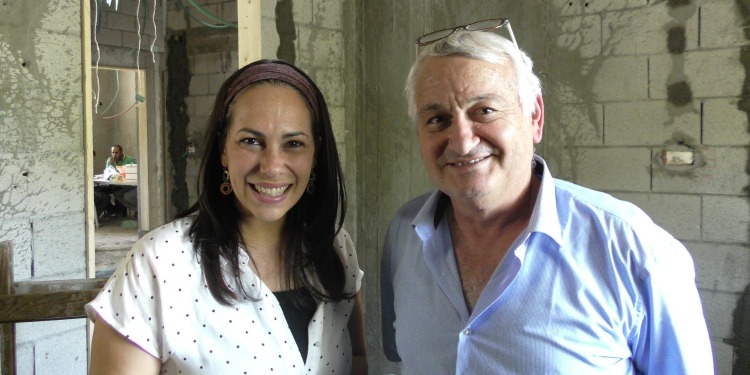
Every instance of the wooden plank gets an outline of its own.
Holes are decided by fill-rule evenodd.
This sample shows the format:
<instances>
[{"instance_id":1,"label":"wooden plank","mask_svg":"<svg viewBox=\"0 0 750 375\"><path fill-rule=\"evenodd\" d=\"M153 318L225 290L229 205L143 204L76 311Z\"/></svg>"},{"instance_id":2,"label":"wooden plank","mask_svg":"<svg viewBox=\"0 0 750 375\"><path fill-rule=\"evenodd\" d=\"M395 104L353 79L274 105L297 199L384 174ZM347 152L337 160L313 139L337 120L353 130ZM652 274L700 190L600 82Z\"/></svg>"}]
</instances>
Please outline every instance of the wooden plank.
<instances>
[{"instance_id":1,"label":"wooden plank","mask_svg":"<svg viewBox=\"0 0 750 375\"><path fill-rule=\"evenodd\" d=\"M0 324L0 373L5 374L16 374L15 357L15 324ZM10 295L13 284L13 268L12 245L10 241L0 242L0 295Z\"/></svg>"},{"instance_id":2,"label":"wooden plank","mask_svg":"<svg viewBox=\"0 0 750 375\"><path fill-rule=\"evenodd\" d=\"M239 63L238 67L241 68L261 58L261 0L237 0L238 28L237 32L238 36L238 57Z\"/></svg>"},{"instance_id":3,"label":"wooden plank","mask_svg":"<svg viewBox=\"0 0 750 375\"><path fill-rule=\"evenodd\" d=\"M92 289L68 291L14 295L0 295L0 324L41 321L80 318L85 317L84 305L94 299L99 292L100 288Z\"/></svg>"}]
</instances>

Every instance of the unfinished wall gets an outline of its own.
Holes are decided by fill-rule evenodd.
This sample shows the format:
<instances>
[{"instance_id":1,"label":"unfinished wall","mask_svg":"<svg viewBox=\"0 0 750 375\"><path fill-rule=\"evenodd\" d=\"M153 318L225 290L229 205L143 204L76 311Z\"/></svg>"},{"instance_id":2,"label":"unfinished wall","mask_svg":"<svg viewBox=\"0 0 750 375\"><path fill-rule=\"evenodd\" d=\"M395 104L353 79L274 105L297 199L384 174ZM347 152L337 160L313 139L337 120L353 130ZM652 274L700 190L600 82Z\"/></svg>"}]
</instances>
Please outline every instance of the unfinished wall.
<instances>
[{"instance_id":1,"label":"unfinished wall","mask_svg":"<svg viewBox=\"0 0 750 375\"><path fill-rule=\"evenodd\" d=\"M0 97L0 195L0 241L11 240L14 247L14 277L16 281L85 278L84 156L80 9L82 4L77 0L40 0L36 1L4 1L0 3ZM86 370L86 332L84 319L17 325L17 374L83 374Z\"/></svg>"},{"instance_id":2,"label":"unfinished wall","mask_svg":"<svg viewBox=\"0 0 750 375\"><path fill-rule=\"evenodd\" d=\"M344 59L342 22L343 0L263 0L262 4L262 58L287 60L305 70L317 83L327 100L342 161L346 162L346 153L344 122ZM190 79L189 92L185 94L186 112L190 122L185 129L173 129L178 137L184 137L185 144L195 146L197 153L191 154L176 148L170 155L176 163L185 163L185 180L188 197L172 197L174 214L188 207L174 204L176 200L190 204L197 200L196 187L205 125L213 105L214 98L223 81L238 69L236 28L220 27L222 22L208 18L201 11L184 1L184 5L171 3L168 13L168 27L171 33L185 36ZM222 20L237 23L237 5L235 0L214 1L200 0L203 9Z\"/></svg>"},{"instance_id":3,"label":"unfinished wall","mask_svg":"<svg viewBox=\"0 0 750 375\"><path fill-rule=\"evenodd\" d=\"M414 57L413 39L426 32L490 17L509 17L520 45L535 61L544 85L546 121L544 141L536 150L548 161L554 175L635 202L688 247L696 264L697 280L710 332L717 374L731 374L734 360L732 323L741 293L750 282L750 213L747 194L748 115L737 108L747 71L740 60L741 51L748 42L743 33L743 16L738 5L748 2L723 0L577 0L487 1L467 2L447 0L402 2L393 0L358 5L358 45L361 49L361 79L358 150L358 211L368 213L359 220L358 250L364 262L366 295L379 294L377 265L387 224L398 206L430 186L419 158L413 129L407 118L402 86ZM368 331L371 367L378 374L396 370L380 355L380 337ZM379 329L379 301L366 300L367 329ZM684 165L672 155L693 156L693 164Z\"/></svg>"}]
</instances>

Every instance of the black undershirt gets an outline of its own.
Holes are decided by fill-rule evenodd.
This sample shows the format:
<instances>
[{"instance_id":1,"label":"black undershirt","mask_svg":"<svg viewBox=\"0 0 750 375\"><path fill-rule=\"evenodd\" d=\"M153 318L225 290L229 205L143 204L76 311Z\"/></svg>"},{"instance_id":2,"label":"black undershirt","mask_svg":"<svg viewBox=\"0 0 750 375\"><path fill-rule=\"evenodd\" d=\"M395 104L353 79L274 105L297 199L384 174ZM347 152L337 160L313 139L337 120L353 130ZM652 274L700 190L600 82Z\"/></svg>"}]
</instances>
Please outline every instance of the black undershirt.
<instances>
[{"instance_id":1,"label":"black undershirt","mask_svg":"<svg viewBox=\"0 0 750 375\"><path fill-rule=\"evenodd\" d=\"M274 292L298 347L304 362L306 362L308 347L308 325L318 307L311 293L305 288L298 288L286 291Z\"/></svg>"}]
</instances>

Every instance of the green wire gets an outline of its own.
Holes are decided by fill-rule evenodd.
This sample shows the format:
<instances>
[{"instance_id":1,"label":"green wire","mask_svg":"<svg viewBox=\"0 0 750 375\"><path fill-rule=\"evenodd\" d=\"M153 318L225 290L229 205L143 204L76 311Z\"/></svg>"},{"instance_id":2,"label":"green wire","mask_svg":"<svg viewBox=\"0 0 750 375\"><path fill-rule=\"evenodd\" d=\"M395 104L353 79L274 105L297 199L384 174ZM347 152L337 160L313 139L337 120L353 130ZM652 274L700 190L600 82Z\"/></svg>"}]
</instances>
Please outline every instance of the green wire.
<instances>
[{"instance_id":1,"label":"green wire","mask_svg":"<svg viewBox=\"0 0 750 375\"><path fill-rule=\"evenodd\" d=\"M238 25L236 24L216 16L207 11L203 8L194 0L189 0L190 3L198 10L203 14L208 17L215 21L233 28L238 28Z\"/></svg>"}]
</instances>

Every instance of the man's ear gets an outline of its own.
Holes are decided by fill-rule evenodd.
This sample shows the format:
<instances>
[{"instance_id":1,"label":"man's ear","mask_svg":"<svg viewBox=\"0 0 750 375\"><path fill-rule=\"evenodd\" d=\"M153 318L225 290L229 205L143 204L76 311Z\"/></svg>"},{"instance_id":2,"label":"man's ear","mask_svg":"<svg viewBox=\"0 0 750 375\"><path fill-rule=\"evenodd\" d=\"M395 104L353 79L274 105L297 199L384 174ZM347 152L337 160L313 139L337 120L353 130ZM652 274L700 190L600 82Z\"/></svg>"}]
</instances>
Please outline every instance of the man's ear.
<instances>
[{"instance_id":1,"label":"man's ear","mask_svg":"<svg viewBox=\"0 0 750 375\"><path fill-rule=\"evenodd\" d=\"M542 97L540 95L536 97L534 111L531 116L531 124L533 128L532 132L533 136L533 141L535 145L541 142L543 134L544 118L544 105Z\"/></svg>"}]
</instances>

